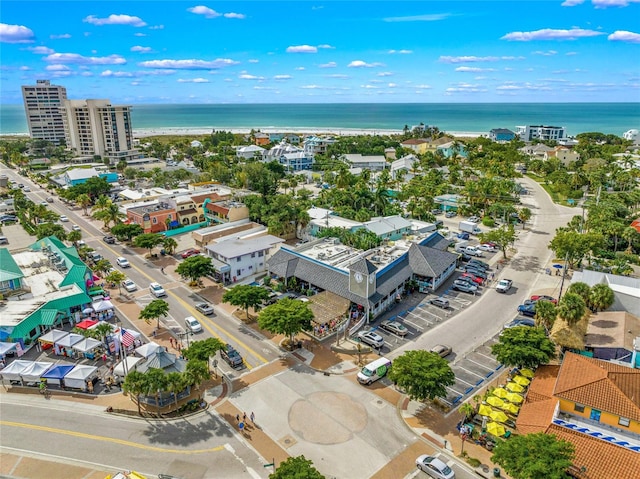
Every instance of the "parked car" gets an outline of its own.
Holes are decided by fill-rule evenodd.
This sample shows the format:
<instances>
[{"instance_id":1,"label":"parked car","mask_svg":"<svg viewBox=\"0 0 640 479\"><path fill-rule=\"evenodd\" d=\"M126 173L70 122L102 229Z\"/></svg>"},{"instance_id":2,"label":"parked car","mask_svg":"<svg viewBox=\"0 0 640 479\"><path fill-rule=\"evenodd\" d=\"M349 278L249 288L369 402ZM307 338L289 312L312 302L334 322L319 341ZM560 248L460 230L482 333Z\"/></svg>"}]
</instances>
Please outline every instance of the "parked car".
<instances>
[{"instance_id":1,"label":"parked car","mask_svg":"<svg viewBox=\"0 0 640 479\"><path fill-rule=\"evenodd\" d=\"M499 250L495 247L491 245L484 243L482 245L481 243L478 247L479 250L493 253L498 251Z\"/></svg>"},{"instance_id":2,"label":"parked car","mask_svg":"<svg viewBox=\"0 0 640 479\"><path fill-rule=\"evenodd\" d=\"M0 222L5 223L17 222L18 220L17 216L13 215L4 215L0 216Z\"/></svg>"},{"instance_id":3,"label":"parked car","mask_svg":"<svg viewBox=\"0 0 640 479\"><path fill-rule=\"evenodd\" d=\"M447 356L452 353L452 348L447 345L439 344L430 349L430 352L437 354L441 357L443 357L443 358Z\"/></svg>"},{"instance_id":4,"label":"parked car","mask_svg":"<svg viewBox=\"0 0 640 479\"><path fill-rule=\"evenodd\" d=\"M48 206L48 202L44 200L39 203L39 204L43 206Z\"/></svg>"},{"instance_id":5,"label":"parked car","mask_svg":"<svg viewBox=\"0 0 640 479\"><path fill-rule=\"evenodd\" d=\"M469 233L465 232L461 232L456 235L456 237L459 239L465 240L469 240L470 236Z\"/></svg>"},{"instance_id":6,"label":"parked car","mask_svg":"<svg viewBox=\"0 0 640 479\"><path fill-rule=\"evenodd\" d=\"M204 303L199 303L195 305L196 310L205 315L210 315L214 313L214 309L213 306L208 303L202 302Z\"/></svg>"},{"instance_id":7,"label":"parked car","mask_svg":"<svg viewBox=\"0 0 640 479\"><path fill-rule=\"evenodd\" d=\"M479 285L480 285L484 282L483 278L479 277L472 273L466 272L460 276L471 279L473 282Z\"/></svg>"},{"instance_id":8,"label":"parked car","mask_svg":"<svg viewBox=\"0 0 640 479\"><path fill-rule=\"evenodd\" d=\"M540 300L548 301L554 304L557 304L557 299L553 297L546 295L532 295L530 298L531 301L542 301Z\"/></svg>"},{"instance_id":9,"label":"parked car","mask_svg":"<svg viewBox=\"0 0 640 479\"><path fill-rule=\"evenodd\" d=\"M435 479L455 479L455 473L446 463L434 456L422 455L416 459L417 468L425 473Z\"/></svg>"},{"instance_id":10,"label":"parked car","mask_svg":"<svg viewBox=\"0 0 640 479\"><path fill-rule=\"evenodd\" d=\"M489 269L489 264L478 259L474 259L476 258L469 260L469 264L473 264L477 265L486 270Z\"/></svg>"},{"instance_id":11,"label":"parked car","mask_svg":"<svg viewBox=\"0 0 640 479\"><path fill-rule=\"evenodd\" d=\"M501 279L496 286L495 290L501 293L506 293L511 289L513 282L512 280L508 279Z\"/></svg>"},{"instance_id":12,"label":"parked car","mask_svg":"<svg viewBox=\"0 0 640 479\"><path fill-rule=\"evenodd\" d=\"M61 215L59 219L62 222L68 222L69 220L67 216L65 215Z\"/></svg>"},{"instance_id":13,"label":"parked car","mask_svg":"<svg viewBox=\"0 0 640 479\"><path fill-rule=\"evenodd\" d=\"M517 311L524 316L533 317L535 316L535 303L531 304L523 304L518 306Z\"/></svg>"},{"instance_id":14,"label":"parked car","mask_svg":"<svg viewBox=\"0 0 640 479\"><path fill-rule=\"evenodd\" d=\"M503 326L503 329L509 329L515 327L521 326L530 327L535 327L535 322L533 319L527 318L517 318L507 323Z\"/></svg>"},{"instance_id":15,"label":"parked car","mask_svg":"<svg viewBox=\"0 0 640 479\"><path fill-rule=\"evenodd\" d=\"M238 351L234 349L231 345L227 344L225 348L221 349L220 352L222 359L226 362L232 367L236 369L244 366L244 362L242 357Z\"/></svg>"},{"instance_id":16,"label":"parked car","mask_svg":"<svg viewBox=\"0 0 640 479\"><path fill-rule=\"evenodd\" d=\"M118 265L119 266L123 268L128 268L131 266L129 262L126 258L122 257L117 257L116 262Z\"/></svg>"},{"instance_id":17,"label":"parked car","mask_svg":"<svg viewBox=\"0 0 640 479\"><path fill-rule=\"evenodd\" d=\"M103 237L103 241L108 244L114 244L116 243L116 239L114 236L108 235Z\"/></svg>"},{"instance_id":18,"label":"parked car","mask_svg":"<svg viewBox=\"0 0 640 479\"><path fill-rule=\"evenodd\" d=\"M467 221L475 223L479 223L480 219L479 217L475 216L470 216Z\"/></svg>"},{"instance_id":19,"label":"parked car","mask_svg":"<svg viewBox=\"0 0 640 479\"><path fill-rule=\"evenodd\" d=\"M182 253L181 256L184 260L185 259L191 256L199 254L201 252L197 249L191 248Z\"/></svg>"},{"instance_id":20,"label":"parked car","mask_svg":"<svg viewBox=\"0 0 640 479\"><path fill-rule=\"evenodd\" d=\"M187 331L189 331L193 333L197 333L202 332L202 327L198 320L195 317L189 316L185 318L185 324Z\"/></svg>"},{"instance_id":21,"label":"parked car","mask_svg":"<svg viewBox=\"0 0 640 479\"><path fill-rule=\"evenodd\" d=\"M477 286L477 283L470 277L465 276L461 276L457 278L456 281L460 281L465 282L471 285L476 286Z\"/></svg>"},{"instance_id":22,"label":"parked car","mask_svg":"<svg viewBox=\"0 0 640 479\"><path fill-rule=\"evenodd\" d=\"M443 213L444 212L440 209L432 209L431 212L433 215L439 215Z\"/></svg>"},{"instance_id":23,"label":"parked car","mask_svg":"<svg viewBox=\"0 0 640 479\"><path fill-rule=\"evenodd\" d=\"M137 290L137 285L130 279L125 279L122 283L122 285L125 289L128 292L132 292L136 290Z\"/></svg>"},{"instance_id":24,"label":"parked car","mask_svg":"<svg viewBox=\"0 0 640 479\"><path fill-rule=\"evenodd\" d=\"M472 285L464 281L455 280L452 287L455 290L467 293L475 294L477 290L477 286Z\"/></svg>"},{"instance_id":25,"label":"parked car","mask_svg":"<svg viewBox=\"0 0 640 479\"><path fill-rule=\"evenodd\" d=\"M27 192L31 192L31 190L29 186L25 186L23 189L23 191L29 193Z\"/></svg>"},{"instance_id":26,"label":"parked car","mask_svg":"<svg viewBox=\"0 0 640 479\"><path fill-rule=\"evenodd\" d=\"M463 271L474 275L483 279L487 279L487 275L485 271L480 268L476 267L473 265L466 265L463 269Z\"/></svg>"},{"instance_id":27,"label":"parked car","mask_svg":"<svg viewBox=\"0 0 640 479\"><path fill-rule=\"evenodd\" d=\"M149 285L149 289L151 293L152 294L156 297L160 297L167 296L166 292L160 284L155 282L153 282Z\"/></svg>"},{"instance_id":28,"label":"parked car","mask_svg":"<svg viewBox=\"0 0 640 479\"><path fill-rule=\"evenodd\" d=\"M369 330L370 331L362 331L358 332L357 337L360 341L372 347L377 348L382 348L384 344L384 340L381 336L374 332Z\"/></svg>"},{"instance_id":29,"label":"parked car","mask_svg":"<svg viewBox=\"0 0 640 479\"><path fill-rule=\"evenodd\" d=\"M445 213L445 217L448 218L452 218L458 215L456 214L458 213L451 211L449 211Z\"/></svg>"},{"instance_id":30,"label":"parked car","mask_svg":"<svg viewBox=\"0 0 640 479\"><path fill-rule=\"evenodd\" d=\"M8 238L5 236L0 236L0 245L5 244L9 244Z\"/></svg>"},{"instance_id":31,"label":"parked car","mask_svg":"<svg viewBox=\"0 0 640 479\"><path fill-rule=\"evenodd\" d=\"M474 246L466 246L464 250L464 253L476 257L482 257L484 256L483 252Z\"/></svg>"},{"instance_id":32,"label":"parked car","mask_svg":"<svg viewBox=\"0 0 640 479\"><path fill-rule=\"evenodd\" d=\"M72 230L75 231L81 231L81 228L77 225L74 224L72 227Z\"/></svg>"},{"instance_id":33,"label":"parked car","mask_svg":"<svg viewBox=\"0 0 640 479\"><path fill-rule=\"evenodd\" d=\"M403 337L407 335L409 331L404 325L397 321L385 320L380 323L380 328L399 336Z\"/></svg>"},{"instance_id":34,"label":"parked car","mask_svg":"<svg viewBox=\"0 0 640 479\"><path fill-rule=\"evenodd\" d=\"M445 298L442 298L438 297L436 298L432 298L429 302L429 303L442 309L448 309L450 306L449 300Z\"/></svg>"},{"instance_id":35,"label":"parked car","mask_svg":"<svg viewBox=\"0 0 640 479\"><path fill-rule=\"evenodd\" d=\"M361 371L357 375L357 379L360 384L369 385L372 383L385 376L391 367L392 363L388 358L381 357L364 366Z\"/></svg>"},{"instance_id":36,"label":"parked car","mask_svg":"<svg viewBox=\"0 0 640 479\"><path fill-rule=\"evenodd\" d=\"M55 200L51 197L47 197L46 200L47 203L53 203L54 201Z\"/></svg>"}]
</instances>

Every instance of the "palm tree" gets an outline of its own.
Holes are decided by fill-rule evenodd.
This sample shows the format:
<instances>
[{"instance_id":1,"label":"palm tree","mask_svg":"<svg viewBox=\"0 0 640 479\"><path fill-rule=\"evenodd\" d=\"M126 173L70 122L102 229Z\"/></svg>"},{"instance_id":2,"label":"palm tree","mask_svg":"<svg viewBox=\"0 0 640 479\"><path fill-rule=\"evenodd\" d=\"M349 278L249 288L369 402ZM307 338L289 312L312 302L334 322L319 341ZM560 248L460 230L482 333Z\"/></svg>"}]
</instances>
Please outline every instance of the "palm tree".
<instances>
[{"instance_id":1,"label":"palm tree","mask_svg":"<svg viewBox=\"0 0 640 479\"><path fill-rule=\"evenodd\" d=\"M172 372L166 375L166 382L167 390L173 394L175 407L177 410L178 406L178 393L184 390L188 386L187 379L184 374L177 372Z\"/></svg>"},{"instance_id":2,"label":"palm tree","mask_svg":"<svg viewBox=\"0 0 640 479\"><path fill-rule=\"evenodd\" d=\"M96 338L101 340L107 347L106 340L107 335L111 333L112 329L110 324L105 322L101 322L94 328L92 328L92 331L95 331Z\"/></svg>"},{"instance_id":3,"label":"palm tree","mask_svg":"<svg viewBox=\"0 0 640 479\"><path fill-rule=\"evenodd\" d=\"M141 417L142 415L140 404L140 395L148 390L147 376L139 371L133 370L128 373L122 385L122 390L133 398L135 396L138 409L138 413Z\"/></svg>"},{"instance_id":4,"label":"palm tree","mask_svg":"<svg viewBox=\"0 0 640 479\"><path fill-rule=\"evenodd\" d=\"M77 247L77 243L82 239L82 232L77 230L73 230L68 233L67 234L67 240L73 243L74 246Z\"/></svg>"},{"instance_id":5,"label":"palm tree","mask_svg":"<svg viewBox=\"0 0 640 479\"><path fill-rule=\"evenodd\" d=\"M543 300L536 303L535 312L535 320L536 326L544 328L548 334L551 330L557 316L557 308L552 302Z\"/></svg>"},{"instance_id":6,"label":"palm tree","mask_svg":"<svg viewBox=\"0 0 640 479\"><path fill-rule=\"evenodd\" d=\"M595 284L591 289L589 297L589 302L596 312L599 310L604 310L608 308L613 304L615 300L615 296L613 291L608 285L604 284Z\"/></svg>"},{"instance_id":7,"label":"palm tree","mask_svg":"<svg viewBox=\"0 0 640 479\"><path fill-rule=\"evenodd\" d=\"M162 244L164 249L167 254L172 255L175 251L176 247L177 248L178 244L176 240L170 237L166 237L163 241Z\"/></svg>"},{"instance_id":8,"label":"palm tree","mask_svg":"<svg viewBox=\"0 0 640 479\"><path fill-rule=\"evenodd\" d=\"M202 383L210 378L210 374L207 362L200 360L189 360L187 363L185 374L189 385L200 386L201 382Z\"/></svg>"},{"instance_id":9,"label":"palm tree","mask_svg":"<svg viewBox=\"0 0 640 479\"><path fill-rule=\"evenodd\" d=\"M462 415L463 413L463 422L465 422L470 418L474 416L476 412L476 408L471 404L469 402L465 402L460 406L459 410Z\"/></svg>"},{"instance_id":10,"label":"palm tree","mask_svg":"<svg viewBox=\"0 0 640 479\"><path fill-rule=\"evenodd\" d=\"M633 245L640 240L640 232L633 227L629 226L621 233L622 238L627 242L627 247L625 251L627 254L631 254L633 251Z\"/></svg>"},{"instance_id":11,"label":"palm tree","mask_svg":"<svg viewBox=\"0 0 640 479\"><path fill-rule=\"evenodd\" d=\"M81 194L76 198L76 202L83 208L83 215L86 216L88 215L88 208L91 204L92 202L91 198L88 194L84 193L82 194Z\"/></svg>"},{"instance_id":12,"label":"palm tree","mask_svg":"<svg viewBox=\"0 0 640 479\"><path fill-rule=\"evenodd\" d=\"M578 295L584 300L585 304L589 305L589 300L591 289L587 283L581 282L576 282L571 284L567 290L567 293L572 293Z\"/></svg>"},{"instance_id":13,"label":"palm tree","mask_svg":"<svg viewBox=\"0 0 640 479\"><path fill-rule=\"evenodd\" d=\"M103 274L107 272L112 266L110 262L106 259L101 259L97 261L93 267L94 272L95 271Z\"/></svg>"},{"instance_id":14,"label":"palm tree","mask_svg":"<svg viewBox=\"0 0 640 479\"><path fill-rule=\"evenodd\" d=\"M585 314L586 304L582 297L574 293L567 293L560 301L557 308L558 316L566 321L571 326L575 325Z\"/></svg>"},{"instance_id":15,"label":"palm tree","mask_svg":"<svg viewBox=\"0 0 640 479\"><path fill-rule=\"evenodd\" d=\"M522 222L523 230L525 229L526 222L531 218L532 214L531 210L528 208L525 207L521 208L517 211L518 217Z\"/></svg>"},{"instance_id":16,"label":"palm tree","mask_svg":"<svg viewBox=\"0 0 640 479\"><path fill-rule=\"evenodd\" d=\"M145 372L146 380L146 394L150 396L153 395L156 401L156 406L159 410L160 406L159 401L161 392L168 390L167 389L168 384L167 380L167 376L163 370L158 368L150 368Z\"/></svg>"}]
</instances>

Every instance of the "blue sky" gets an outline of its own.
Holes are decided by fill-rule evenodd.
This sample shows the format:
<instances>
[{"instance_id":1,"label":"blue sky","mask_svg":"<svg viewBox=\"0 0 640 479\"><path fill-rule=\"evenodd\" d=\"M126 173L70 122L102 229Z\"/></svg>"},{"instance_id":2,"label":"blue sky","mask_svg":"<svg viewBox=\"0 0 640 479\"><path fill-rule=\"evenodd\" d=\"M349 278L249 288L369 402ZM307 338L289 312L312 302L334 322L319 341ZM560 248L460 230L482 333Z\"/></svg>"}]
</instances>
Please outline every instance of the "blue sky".
<instances>
[{"instance_id":1,"label":"blue sky","mask_svg":"<svg viewBox=\"0 0 640 479\"><path fill-rule=\"evenodd\" d=\"M157 103L504 102L640 102L640 0L445 1L293 1L205 2L201 1L54 1L4 0L0 16L0 103L8 104L22 103L20 86L34 84L37 79L48 79L67 88L69 99L107 98L116 103L136 104Z\"/></svg>"}]
</instances>

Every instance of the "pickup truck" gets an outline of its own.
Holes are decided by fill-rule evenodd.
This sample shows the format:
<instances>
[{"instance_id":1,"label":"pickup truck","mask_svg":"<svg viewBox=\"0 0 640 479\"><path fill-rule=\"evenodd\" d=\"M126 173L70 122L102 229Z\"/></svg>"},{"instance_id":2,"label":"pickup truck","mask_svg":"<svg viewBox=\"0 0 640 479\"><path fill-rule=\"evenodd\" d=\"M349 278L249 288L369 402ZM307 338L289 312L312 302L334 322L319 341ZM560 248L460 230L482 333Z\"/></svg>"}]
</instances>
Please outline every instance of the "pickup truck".
<instances>
[{"instance_id":1,"label":"pickup truck","mask_svg":"<svg viewBox=\"0 0 640 479\"><path fill-rule=\"evenodd\" d=\"M244 367L244 361L240 354L231 345L227 344L225 348L221 349L220 352L222 359L226 362L232 367L236 369Z\"/></svg>"},{"instance_id":2,"label":"pickup truck","mask_svg":"<svg viewBox=\"0 0 640 479\"><path fill-rule=\"evenodd\" d=\"M505 293L509 291L512 286L512 280L508 279L501 279L496 286L495 290L501 293Z\"/></svg>"}]
</instances>

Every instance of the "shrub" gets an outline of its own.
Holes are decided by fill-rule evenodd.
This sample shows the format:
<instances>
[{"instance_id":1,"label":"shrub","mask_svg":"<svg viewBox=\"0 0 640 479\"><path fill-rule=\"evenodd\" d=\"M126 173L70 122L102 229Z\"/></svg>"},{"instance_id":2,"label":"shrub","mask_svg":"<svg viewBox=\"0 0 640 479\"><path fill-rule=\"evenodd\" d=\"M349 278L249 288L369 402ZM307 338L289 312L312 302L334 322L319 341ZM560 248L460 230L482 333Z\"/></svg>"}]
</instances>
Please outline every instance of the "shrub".
<instances>
[{"instance_id":1,"label":"shrub","mask_svg":"<svg viewBox=\"0 0 640 479\"><path fill-rule=\"evenodd\" d=\"M487 227L493 227L495 226L495 222L494 219L488 216L484 216L482 220L482 224Z\"/></svg>"}]
</instances>

